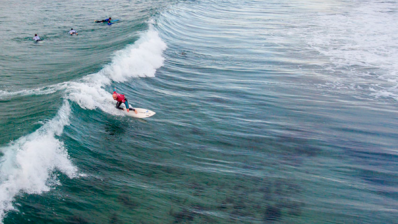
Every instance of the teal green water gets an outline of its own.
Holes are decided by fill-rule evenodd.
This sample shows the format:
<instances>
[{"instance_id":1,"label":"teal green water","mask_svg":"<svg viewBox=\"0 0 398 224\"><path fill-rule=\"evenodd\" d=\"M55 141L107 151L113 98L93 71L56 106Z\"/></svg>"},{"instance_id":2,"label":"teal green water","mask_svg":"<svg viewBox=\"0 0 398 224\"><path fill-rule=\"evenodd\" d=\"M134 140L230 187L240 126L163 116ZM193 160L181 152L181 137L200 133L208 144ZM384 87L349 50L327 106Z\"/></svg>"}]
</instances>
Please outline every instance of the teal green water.
<instances>
[{"instance_id":1,"label":"teal green water","mask_svg":"<svg viewBox=\"0 0 398 224\"><path fill-rule=\"evenodd\" d=\"M313 0L235 1L136 1L118 0L110 2L86 1L55 1L5 2L0 10L2 29L0 67L0 222L5 223L394 223L397 217L398 192L397 183L397 106L398 94L396 72L398 39L396 2L362 1L351 0L322 2ZM116 109L111 95L113 87L126 96L133 107L146 108L156 112L155 116L145 119L132 119ZM121 20L111 26L92 22L110 17ZM44 41L37 44L31 40L36 32ZM72 27L80 34L74 37L67 34Z\"/></svg>"}]
</instances>

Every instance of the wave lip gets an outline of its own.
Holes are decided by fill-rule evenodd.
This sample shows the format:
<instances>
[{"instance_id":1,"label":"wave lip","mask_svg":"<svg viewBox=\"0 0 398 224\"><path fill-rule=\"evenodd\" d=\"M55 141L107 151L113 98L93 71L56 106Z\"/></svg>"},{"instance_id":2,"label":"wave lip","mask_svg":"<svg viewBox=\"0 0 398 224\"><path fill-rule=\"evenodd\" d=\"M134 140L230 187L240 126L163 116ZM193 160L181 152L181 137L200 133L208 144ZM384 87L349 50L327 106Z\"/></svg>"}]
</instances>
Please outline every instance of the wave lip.
<instances>
[{"instance_id":1,"label":"wave lip","mask_svg":"<svg viewBox=\"0 0 398 224\"><path fill-rule=\"evenodd\" d=\"M159 68L163 65L165 58L161 55L167 46L160 37L158 33L150 23L149 30L142 35L134 44L128 46L124 49L115 52L111 63L105 66L102 70L97 73L89 75L85 77L77 82L71 82L67 89L67 98L72 101L77 103L82 108L92 110L98 108L107 113L115 115L120 115L124 113L114 109L114 101L112 98L111 94L104 89L105 85L110 85L114 82L124 82L133 77L154 77L158 68Z\"/></svg>"},{"instance_id":2,"label":"wave lip","mask_svg":"<svg viewBox=\"0 0 398 224\"><path fill-rule=\"evenodd\" d=\"M136 77L154 77L157 69L163 65L164 59L161 53L168 47L162 40L157 33L150 24L150 28L135 44L131 45L125 49L116 52L111 64L105 67L102 72L114 81L118 82L122 82L127 81L127 78Z\"/></svg>"}]
</instances>

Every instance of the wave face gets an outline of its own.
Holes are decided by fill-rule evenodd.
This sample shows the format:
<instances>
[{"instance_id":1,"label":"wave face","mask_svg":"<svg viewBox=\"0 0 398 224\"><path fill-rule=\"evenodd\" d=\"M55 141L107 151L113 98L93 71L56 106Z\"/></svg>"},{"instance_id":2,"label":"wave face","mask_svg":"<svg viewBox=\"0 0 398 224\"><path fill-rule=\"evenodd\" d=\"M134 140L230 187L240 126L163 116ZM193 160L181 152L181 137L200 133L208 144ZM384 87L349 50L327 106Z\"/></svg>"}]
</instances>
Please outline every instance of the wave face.
<instances>
[{"instance_id":1,"label":"wave face","mask_svg":"<svg viewBox=\"0 0 398 224\"><path fill-rule=\"evenodd\" d=\"M110 114L123 114L123 113L114 109L113 100L111 97L109 92L104 89L104 87L115 82L125 82L132 78L143 77L154 77L157 69L163 65L164 59L161 55L167 46L158 35L151 25L149 31L145 32L139 40L134 44L114 53L112 62L104 67L99 73L93 74L83 78L77 82L70 82L67 91L67 98L77 103L82 108L92 110L98 108Z\"/></svg>"},{"instance_id":2,"label":"wave face","mask_svg":"<svg viewBox=\"0 0 398 224\"><path fill-rule=\"evenodd\" d=\"M36 89L11 92L5 91L0 92L0 96L4 99L10 99L17 97L52 94L58 91L64 91L64 100L61 107L55 117L46 122L37 130L31 134L22 137L0 149L3 154L0 165L0 219L4 218L5 212L15 209L12 204L16 195L21 194L41 194L50 190L60 184L55 171L59 171L71 178L86 175L78 172L78 168L73 164L65 146L57 137L62 135L65 126L70 125L71 107L69 102L74 102L84 109L93 110L98 108L107 113L115 115L124 115L119 111L114 109L111 93L103 89L114 82L124 82L134 77L154 77L157 69L163 65L164 59L161 55L167 46L160 38L153 26L149 24L149 30L142 33L141 37L133 44L128 46L124 49L115 52L111 63L107 65L97 73L86 76L75 81L70 81Z\"/></svg>"},{"instance_id":3,"label":"wave face","mask_svg":"<svg viewBox=\"0 0 398 224\"><path fill-rule=\"evenodd\" d=\"M0 215L2 223L132 223L183 223L394 223L398 215L397 117L396 59L396 2L344 0L323 1L315 0L269 0L131 1L120 0L100 2L72 0L68 1L22 2L5 2L0 9L4 29L0 31L7 40L0 43L0 144ZM132 107L145 108L155 111L156 115L148 119L133 119L117 109L111 95L114 87L127 97ZM110 17L121 20L111 26L93 23L94 19ZM45 39L42 43L32 44L31 35L36 32ZM79 36L70 36L66 33L72 27L79 32Z\"/></svg>"},{"instance_id":4,"label":"wave face","mask_svg":"<svg viewBox=\"0 0 398 224\"><path fill-rule=\"evenodd\" d=\"M21 192L32 194L39 194L50 190L57 183L56 176L52 174L56 169L65 174L70 178L77 177L77 169L70 160L67 152L62 142L55 138L63 133L63 127L69 124L70 108L66 100L58 115L35 132L27 136L22 137L5 148L0 150L5 154L1 159L0 174L0 218L4 218L4 212L13 208L11 203L16 195Z\"/></svg>"}]
</instances>

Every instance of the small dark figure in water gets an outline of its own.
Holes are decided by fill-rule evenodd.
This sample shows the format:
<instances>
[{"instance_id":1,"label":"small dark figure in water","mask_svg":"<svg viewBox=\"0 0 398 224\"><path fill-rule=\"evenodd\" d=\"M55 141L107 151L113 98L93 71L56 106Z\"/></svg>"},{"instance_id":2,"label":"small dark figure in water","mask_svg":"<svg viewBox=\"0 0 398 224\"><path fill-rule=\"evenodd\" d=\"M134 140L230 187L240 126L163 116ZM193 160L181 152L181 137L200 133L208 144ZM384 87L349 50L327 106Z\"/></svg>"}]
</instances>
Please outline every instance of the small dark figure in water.
<instances>
[{"instance_id":1,"label":"small dark figure in water","mask_svg":"<svg viewBox=\"0 0 398 224\"><path fill-rule=\"evenodd\" d=\"M37 41L42 41L38 35L36 33L35 36L33 38L34 41L39 42Z\"/></svg>"},{"instance_id":2,"label":"small dark figure in water","mask_svg":"<svg viewBox=\"0 0 398 224\"><path fill-rule=\"evenodd\" d=\"M79 35L78 34L72 27L71 30L70 29L69 33L72 37L73 34Z\"/></svg>"},{"instance_id":3,"label":"small dark figure in water","mask_svg":"<svg viewBox=\"0 0 398 224\"><path fill-rule=\"evenodd\" d=\"M97 20L94 22L99 23L110 22L111 21L111 17L107 18L109 19L101 20Z\"/></svg>"}]
</instances>

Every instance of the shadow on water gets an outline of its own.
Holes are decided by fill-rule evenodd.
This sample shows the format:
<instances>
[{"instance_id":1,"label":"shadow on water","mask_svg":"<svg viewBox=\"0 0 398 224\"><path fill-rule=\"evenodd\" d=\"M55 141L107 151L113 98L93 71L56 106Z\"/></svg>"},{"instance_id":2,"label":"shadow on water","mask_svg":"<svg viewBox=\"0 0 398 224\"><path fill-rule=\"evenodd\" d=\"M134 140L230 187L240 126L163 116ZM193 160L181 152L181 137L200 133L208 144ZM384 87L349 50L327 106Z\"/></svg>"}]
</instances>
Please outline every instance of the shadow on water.
<instances>
[{"instance_id":1,"label":"shadow on water","mask_svg":"<svg viewBox=\"0 0 398 224\"><path fill-rule=\"evenodd\" d=\"M188 198L175 198L171 201L176 205L178 209L174 206L169 210L168 215L173 218L173 223L232 223L269 222L280 221L287 217L294 217L301 216L305 204L301 198L303 191L301 186L296 183L294 179L274 178L252 178L244 176L235 176L224 180L224 184L214 181L192 181L187 187L196 199ZM214 211L226 217L221 219L211 215ZM215 200L213 203L201 203L193 202L196 200L202 201Z\"/></svg>"},{"instance_id":2,"label":"shadow on water","mask_svg":"<svg viewBox=\"0 0 398 224\"><path fill-rule=\"evenodd\" d=\"M173 223L244 223L263 222L267 223L293 220L302 215L306 204L304 197L306 187L288 174L284 176L276 176L271 170L289 167L287 168L301 166L309 159L316 157L322 153L322 142L311 139L311 135L301 133L280 135L272 139L264 137L252 137L244 140L219 136L211 136L209 141L217 141L218 151L211 151L215 160L200 160L200 165L205 165L204 170L213 165L215 170L227 167L233 174L226 174L222 172L207 173L206 171L194 171L184 166L156 165L147 165L144 174L148 181L158 184L167 183L163 189L171 190L167 187L176 183L176 195L170 197L170 208L167 214ZM199 153L193 158L197 158L208 150L203 145L190 153ZM198 135L203 133L199 127L187 128L189 134ZM247 153L235 152L237 147L247 148ZM262 156L266 159L252 157L252 153ZM266 158L270 156L274 158L268 162ZM215 153L220 153L220 158L216 158ZM215 213L221 215L218 217L211 214Z\"/></svg>"},{"instance_id":3,"label":"shadow on water","mask_svg":"<svg viewBox=\"0 0 398 224\"><path fill-rule=\"evenodd\" d=\"M205 132L201 130L201 129L197 127L193 127L191 130L191 133L195 135L204 135L205 133Z\"/></svg>"},{"instance_id":4,"label":"shadow on water","mask_svg":"<svg viewBox=\"0 0 398 224\"><path fill-rule=\"evenodd\" d=\"M276 221L280 219L282 215L281 209L277 207L273 206L267 206L266 210L265 211L264 220L267 221Z\"/></svg>"},{"instance_id":5,"label":"shadow on water","mask_svg":"<svg viewBox=\"0 0 398 224\"><path fill-rule=\"evenodd\" d=\"M295 136L286 134L278 137L277 140L280 144L283 150L288 153L293 155L297 155L309 157L313 157L318 155L321 151L319 147L320 143L318 142L313 141L309 140L311 136L306 136L309 134L307 134L303 136Z\"/></svg>"},{"instance_id":6,"label":"shadow on water","mask_svg":"<svg viewBox=\"0 0 398 224\"><path fill-rule=\"evenodd\" d=\"M119 195L117 199L119 203L120 202L123 205L127 207L127 208L132 210L136 209L139 205L139 204L132 200L128 194L123 194Z\"/></svg>"},{"instance_id":7,"label":"shadow on water","mask_svg":"<svg viewBox=\"0 0 398 224\"><path fill-rule=\"evenodd\" d=\"M357 173L358 177L365 181L367 184L371 185L375 192L380 195L390 198L398 199L398 193L394 187L398 185L397 177L398 168L396 165L396 161L398 160L398 156L394 154L385 151L381 148L378 147L365 145L359 142L347 142L343 149L353 163L358 164L352 168Z\"/></svg>"},{"instance_id":8,"label":"shadow on water","mask_svg":"<svg viewBox=\"0 0 398 224\"><path fill-rule=\"evenodd\" d=\"M80 216L75 215L71 217L70 217L67 221L68 224L89 224L90 222L82 217Z\"/></svg>"},{"instance_id":9,"label":"shadow on water","mask_svg":"<svg viewBox=\"0 0 398 224\"><path fill-rule=\"evenodd\" d=\"M110 219L109 224L121 224L123 223L118 217L117 213L113 212Z\"/></svg>"},{"instance_id":10,"label":"shadow on water","mask_svg":"<svg viewBox=\"0 0 398 224\"><path fill-rule=\"evenodd\" d=\"M197 213L195 213L184 208L180 211L179 212L175 212L171 209L169 212L170 215L174 217L174 223L180 223L188 221L193 221L196 214Z\"/></svg>"},{"instance_id":11,"label":"shadow on water","mask_svg":"<svg viewBox=\"0 0 398 224\"><path fill-rule=\"evenodd\" d=\"M109 121L105 123L105 132L112 136L116 135L120 135L120 136L126 132L125 128L122 123L121 121L113 120L114 121Z\"/></svg>"}]
</instances>

